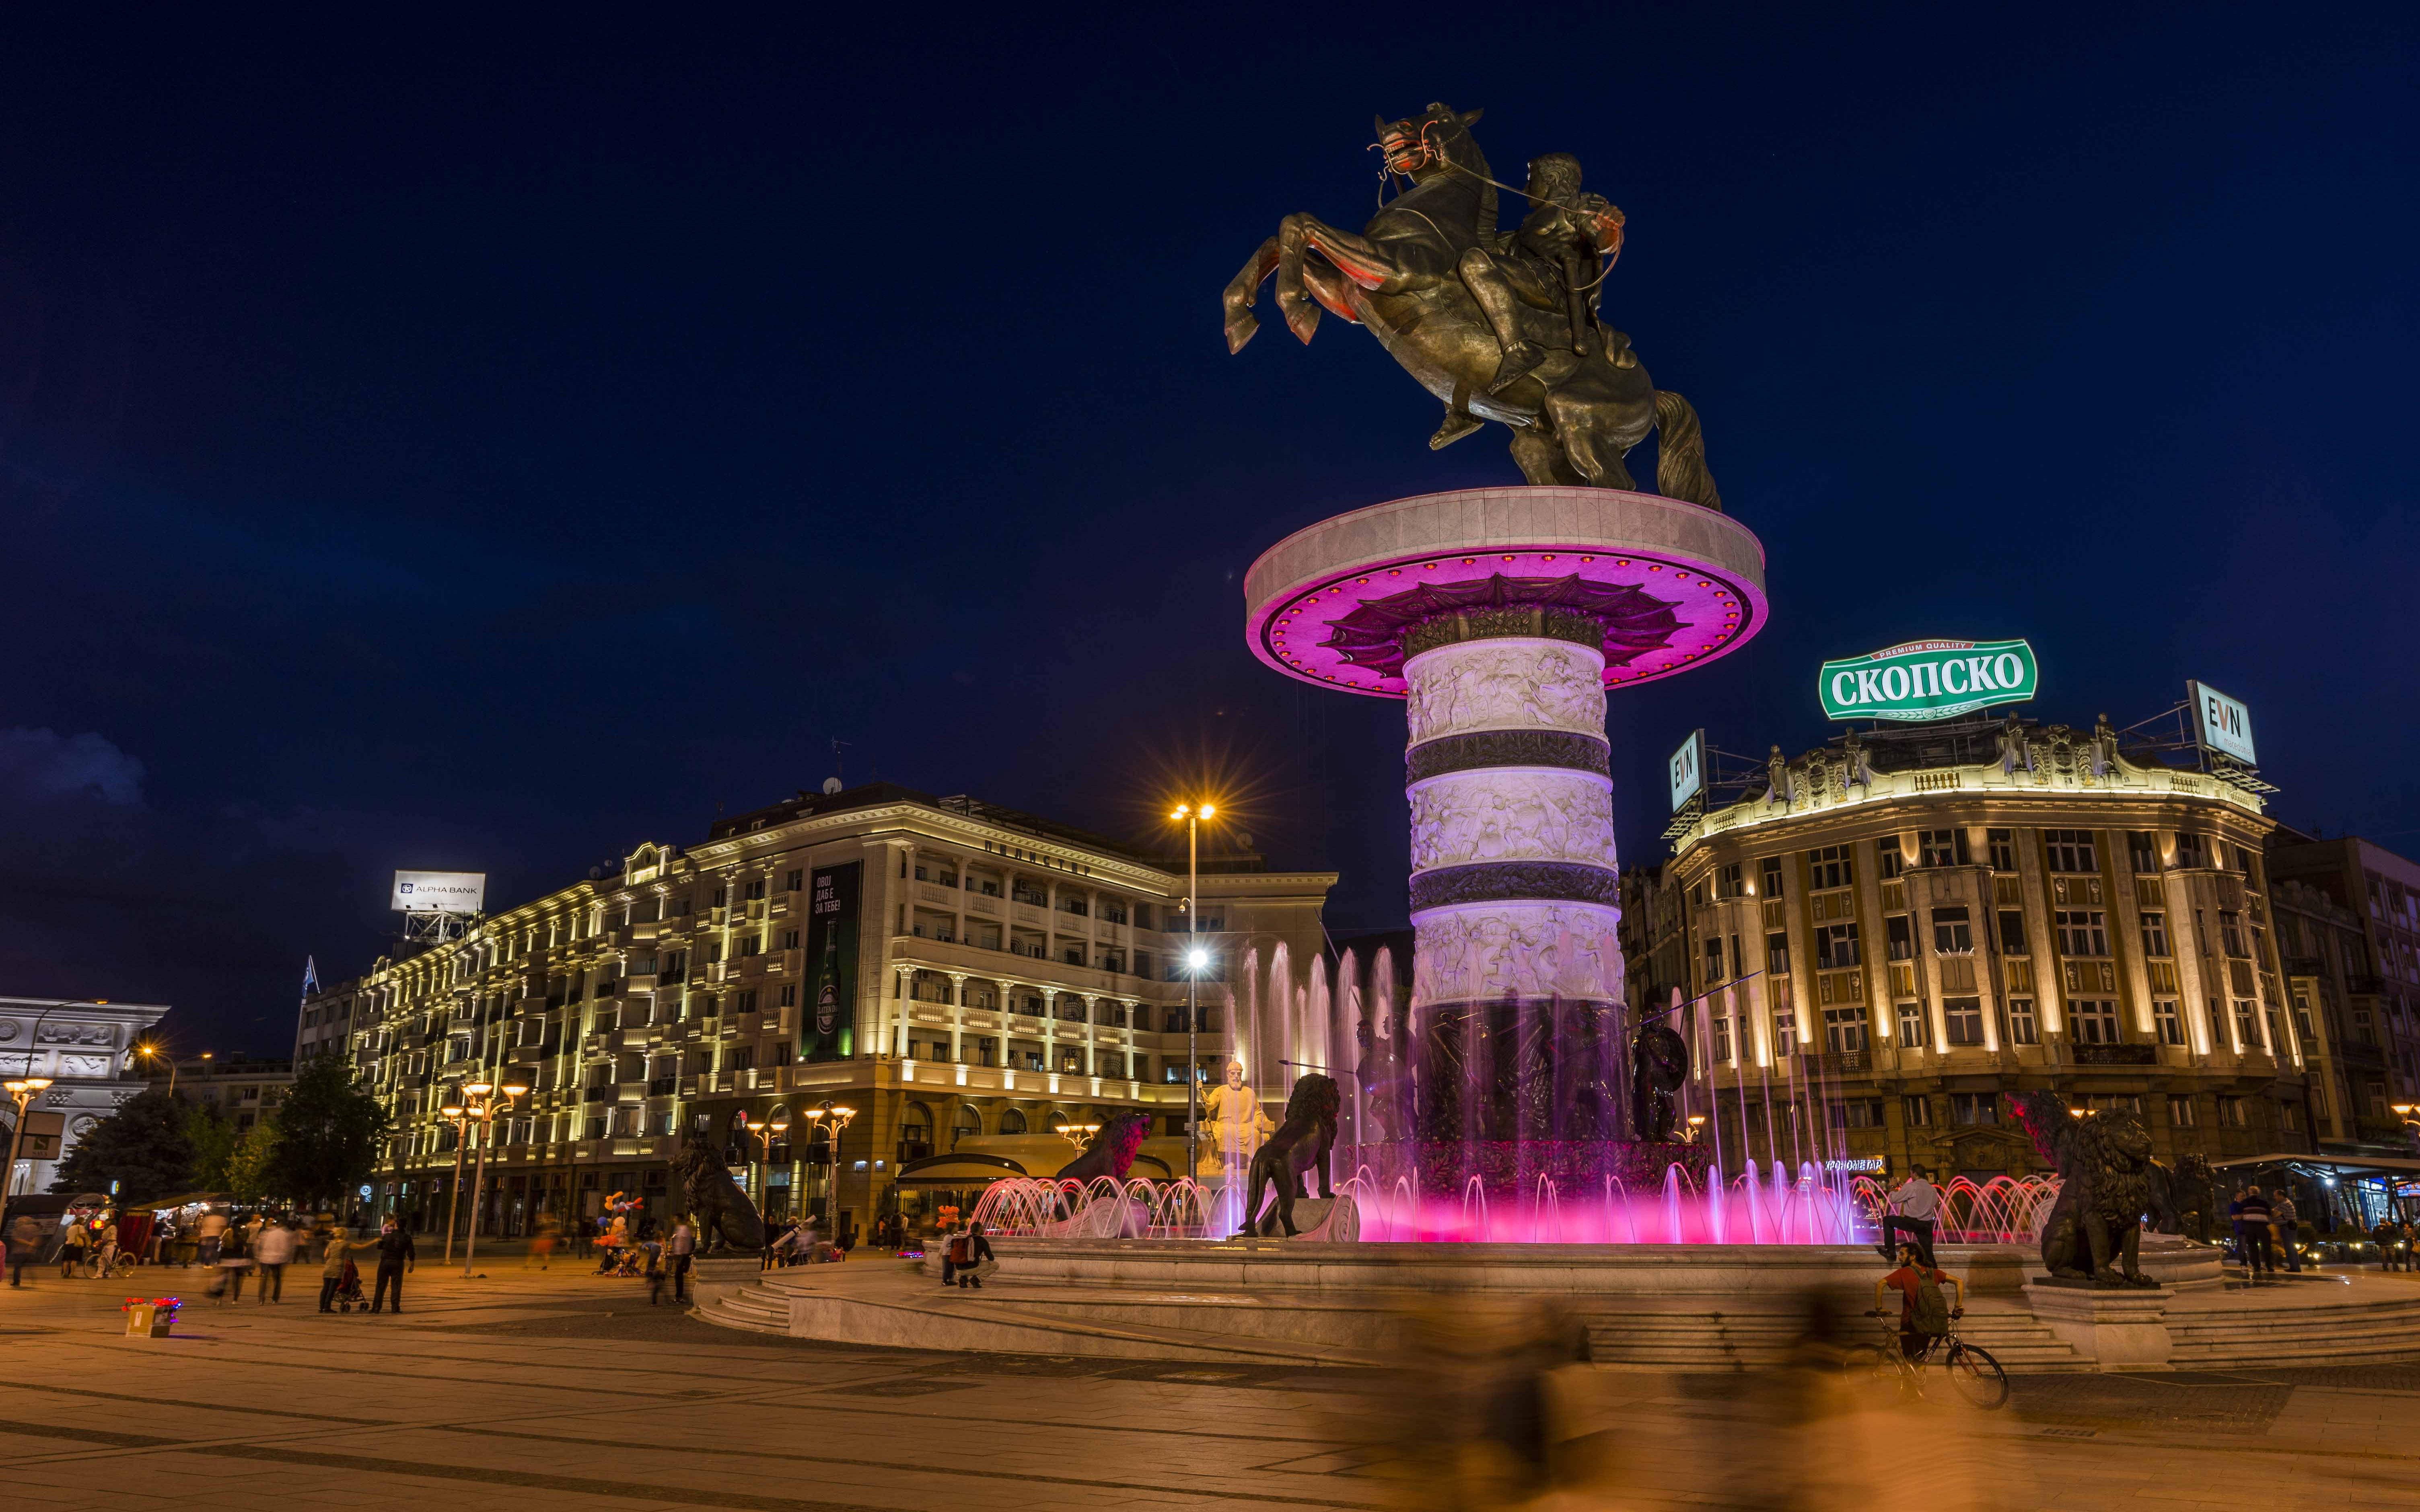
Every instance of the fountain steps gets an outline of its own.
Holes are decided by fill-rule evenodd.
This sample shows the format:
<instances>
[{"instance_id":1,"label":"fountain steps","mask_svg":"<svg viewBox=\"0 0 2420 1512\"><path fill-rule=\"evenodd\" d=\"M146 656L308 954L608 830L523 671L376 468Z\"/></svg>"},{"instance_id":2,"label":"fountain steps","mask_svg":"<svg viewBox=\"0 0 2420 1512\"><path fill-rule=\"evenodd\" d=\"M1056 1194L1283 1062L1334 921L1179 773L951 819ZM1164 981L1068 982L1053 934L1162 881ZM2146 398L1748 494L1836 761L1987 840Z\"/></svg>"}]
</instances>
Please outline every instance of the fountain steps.
<instances>
[{"instance_id":1,"label":"fountain steps","mask_svg":"<svg viewBox=\"0 0 2420 1512\"><path fill-rule=\"evenodd\" d=\"M2171 1364L2176 1368L2275 1365L2288 1359L2301 1363L2354 1364L2420 1359L2420 1297L2409 1284L2358 1278L2345 1288L2352 1294L2340 1303L2313 1300L2307 1285L2203 1295L2170 1306L2166 1320L2173 1346Z\"/></svg>"},{"instance_id":2,"label":"fountain steps","mask_svg":"<svg viewBox=\"0 0 2420 1512\"><path fill-rule=\"evenodd\" d=\"M1617 1368L1680 1370L1763 1367L1787 1363L1804 1330L1804 1312L1792 1309L1765 1312L1718 1311L1593 1314L1586 1317L1593 1363ZM1970 1309L1962 1322L1962 1336L1990 1351L2010 1373L2046 1373L2091 1370L2092 1363L2023 1310ZM1854 1339L1869 1320L1852 1317Z\"/></svg>"}]
</instances>

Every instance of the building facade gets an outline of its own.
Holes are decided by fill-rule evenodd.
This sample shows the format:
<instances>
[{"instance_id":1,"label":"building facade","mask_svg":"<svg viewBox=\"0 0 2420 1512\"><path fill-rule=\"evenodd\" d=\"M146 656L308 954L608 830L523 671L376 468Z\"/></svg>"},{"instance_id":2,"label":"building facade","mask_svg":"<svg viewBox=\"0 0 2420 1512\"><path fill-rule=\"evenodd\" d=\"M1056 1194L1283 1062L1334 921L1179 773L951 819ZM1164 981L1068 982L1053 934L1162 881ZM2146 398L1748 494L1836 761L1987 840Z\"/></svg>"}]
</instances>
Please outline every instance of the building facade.
<instances>
[{"instance_id":1,"label":"building facade","mask_svg":"<svg viewBox=\"0 0 2420 1512\"><path fill-rule=\"evenodd\" d=\"M2317 1083L2328 1138L2403 1154L2412 1152L2412 1130L2394 1106L2420 1100L2420 865L2359 838L2319 839L2281 826L2272 837L2271 860L2287 984L2298 1024L2307 1019L2318 1028Z\"/></svg>"},{"instance_id":2,"label":"building facade","mask_svg":"<svg viewBox=\"0 0 2420 1512\"><path fill-rule=\"evenodd\" d=\"M0 1079L49 1078L53 1084L31 1103L31 1114L60 1116L60 1134L55 1149L16 1160L6 1187L9 1194L48 1192L59 1165L84 1134L145 1088L143 1081L129 1071L134 1044L167 1011L166 1006L9 997L0 1001ZM0 1120L13 1119L13 1104L0 1098Z\"/></svg>"},{"instance_id":3,"label":"building facade","mask_svg":"<svg viewBox=\"0 0 2420 1512\"><path fill-rule=\"evenodd\" d=\"M1678 831L1674 858L1639 883L1630 943L1639 1003L1683 989L1695 1060L1690 1106L1734 1171L1744 1159L1829 1160L1983 1177L2039 1169L2030 1142L2010 1123L2003 1093L2051 1088L2079 1110L2127 1108L2145 1118L2162 1158L2313 1149L2319 1051L2330 1041L2290 1011L2263 846L2274 825L2246 788L2126 754L2111 731L1970 719L1847 737L1787 762L1776 747L1761 791L1701 812Z\"/></svg>"},{"instance_id":4,"label":"building facade","mask_svg":"<svg viewBox=\"0 0 2420 1512\"><path fill-rule=\"evenodd\" d=\"M263 1118L275 1115L294 1082L294 1063L290 1058L201 1055L176 1059L173 1079L169 1066L148 1058L136 1062L135 1070L151 1085L163 1088L173 1087L176 1097L215 1109L232 1122L239 1134L249 1130Z\"/></svg>"},{"instance_id":5,"label":"building facade","mask_svg":"<svg viewBox=\"0 0 2420 1512\"><path fill-rule=\"evenodd\" d=\"M1181 1134L1187 1093L1185 865L964 796L939 798L881 783L717 820L703 845L642 844L618 871L476 918L460 933L303 1001L296 1055L347 1054L396 1119L372 1199L440 1228L457 1185L455 1132L440 1113L469 1082L523 1082L531 1088L498 1123L481 1212L483 1231L517 1234L543 1212L592 1218L616 1191L670 1211L670 1165L684 1138L717 1148L768 1212L814 1212L860 1229L895 1207L899 1165L949 1149L967 1134L1040 1134L1126 1108L1150 1112L1160 1134ZM1331 873L1270 873L1250 856L1204 857L1199 906L1212 985L1252 952L1316 958ZM855 1111L832 1149L824 1104ZM1216 1034L1197 1046L1203 1068L1219 1058Z\"/></svg>"}]
</instances>

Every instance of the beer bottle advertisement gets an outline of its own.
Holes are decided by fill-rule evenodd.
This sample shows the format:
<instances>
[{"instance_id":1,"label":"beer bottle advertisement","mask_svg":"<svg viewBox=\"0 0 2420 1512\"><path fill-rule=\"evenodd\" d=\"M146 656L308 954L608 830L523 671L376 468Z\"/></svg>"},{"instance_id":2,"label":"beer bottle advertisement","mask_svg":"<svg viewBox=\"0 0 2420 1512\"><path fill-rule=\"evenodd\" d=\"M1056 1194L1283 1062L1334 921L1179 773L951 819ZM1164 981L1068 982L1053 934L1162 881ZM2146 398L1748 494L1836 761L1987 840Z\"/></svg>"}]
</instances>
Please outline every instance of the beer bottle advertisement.
<instances>
[{"instance_id":1,"label":"beer bottle advertisement","mask_svg":"<svg viewBox=\"0 0 2420 1512\"><path fill-rule=\"evenodd\" d=\"M813 963L809 1002L801 1020L799 1059L805 1062L848 1059L853 1051L861 862L851 862L815 871L811 874L807 953Z\"/></svg>"}]
</instances>

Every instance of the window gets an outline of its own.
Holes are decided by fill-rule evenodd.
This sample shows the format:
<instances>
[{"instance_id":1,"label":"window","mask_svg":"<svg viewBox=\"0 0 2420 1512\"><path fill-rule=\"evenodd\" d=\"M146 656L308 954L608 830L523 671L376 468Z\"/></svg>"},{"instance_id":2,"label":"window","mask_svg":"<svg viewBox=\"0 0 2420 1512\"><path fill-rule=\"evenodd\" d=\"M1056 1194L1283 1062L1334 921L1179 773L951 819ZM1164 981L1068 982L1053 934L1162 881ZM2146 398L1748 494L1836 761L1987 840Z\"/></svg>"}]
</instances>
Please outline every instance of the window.
<instances>
[{"instance_id":1,"label":"window","mask_svg":"<svg viewBox=\"0 0 2420 1512\"><path fill-rule=\"evenodd\" d=\"M2283 1055L2286 1050L2286 1040L2277 1009L2273 1005L2264 1005L2263 1014L2268 1039L2266 1042L2273 1055Z\"/></svg>"},{"instance_id":2,"label":"window","mask_svg":"<svg viewBox=\"0 0 2420 1512\"><path fill-rule=\"evenodd\" d=\"M2240 998L2234 1000L2235 1028L2244 1048L2259 1048L2261 1043L2255 1001Z\"/></svg>"},{"instance_id":3,"label":"window","mask_svg":"<svg viewBox=\"0 0 2420 1512\"><path fill-rule=\"evenodd\" d=\"M2115 1044L2120 1041L2116 1002L2108 999L2077 999L2070 1004L2070 1016L2072 1034L2077 1042L2088 1044Z\"/></svg>"},{"instance_id":4,"label":"window","mask_svg":"<svg viewBox=\"0 0 2420 1512\"><path fill-rule=\"evenodd\" d=\"M765 898L767 886L764 879L760 878L746 882L744 889L744 900L749 901L760 901Z\"/></svg>"},{"instance_id":5,"label":"window","mask_svg":"<svg viewBox=\"0 0 2420 1512\"><path fill-rule=\"evenodd\" d=\"M1724 864L1717 872L1716 898L1732 899L1745 896L1745 863L1736 863Z\"/></svg>"},{"instance_id":6,"label":"window","mask_svg":"<svg viewBox=\"0 0 2420 1512\"><path fill-rule=\"evenodd\" d=\"M2180 832L2177 836L2177 863L2180 868L2207 868L2211 864L2206 838L2196 833Z\"/></svg>"},{"instance_id":7,"label":"window","mask_svg":"<svg viewBox=\"0 0 2420 1512\"><path fill-rule=\"evenodd\" d=\"M1819 968L1854 967L1861 963L1856 924L1849 923L1822 926L1815 931L1816 964Z\"/></svg>"},{"instance_id":8,"label":"window","mask_svg":"<svg viewBox=\"0 0 2420 1512\"><path fill-rule=\"evenodd\" d=\"M1944 1006L1947 1042L1951 1046L1980 1046L1984 1042L1982 1015L1978 997L1955 997L1945 999Z\"/></svg>"},{"instance_id":9,"label":"window","mask_svg":"<svg viewBox=\"0 0 2420 1512\"><path fill-rule=\"evenodd\" d=\"M1779 1011L1775 1014L1775 1052L1777 1059L1797 1054L1795 1016L1792 1011Z\"/></svg>"},{"instance_id":10,"label":"window","mask_svg":"<svg viewBox=\"0 0 2420 1512\"><path fill-rule=\"evenodd\" d=\"M803 870L794 869L788 871L785 874L783 890L788 892L794 892L801 889L803 882Z\"/></svg>"},{"instance_id":11,"label":"window","mask_svg":"<svg viewBox=\"0 0 2420 1512\"><path fill-rule=\"evenodd\" d=\"M2291 1103L2280 1103L2278 1111L2281 1128L2288 1133L2296 1133L2300 1131L2300 1121L2301 1104Z\"/></svg>"},{"instance_id":12,"label":"window","mask_svg":"<svg viewBox=\"0 0 2420 1512\"><path fill-rule=\"evenodd\" d=\"M800 940L800 932L792 928L782 933L780 948L784 950L796 949L799 948Z\"/></svg>"},{"instance_id":13,"label":"window","mask_svg":"<svg viewBox=\"0 0 2420 1512\"><path fill-rule=\"evenodd\" d=\"M1947 829L1919 831L1919 865L1926 867L1943 867L1970 864L1968 835L1963 826Z\"/></svg>"},{"instance_id":14,"label":"window","mask_svg":"<svg viewBox=\"0 0 2420 1512\"><path fill-rule=\"evenodd\" d=\"M2149 832L2134 831L2128 834L2129 856L2131 870L2137 874L2156 873L2159 870L2159 850L2156 834Z\"/></svg>"},{"instance_id":15,"label":"window","mask_svg":"<svg viewBox=\"0 0 2420 1512\"><path fill-rule=\"evenodd\" d=\"M1770 900L1783 896L1782 866L1779 857L1765 857L1761 863L1762 895Z\"/></svg>"},{"instance_id":16,"label":"window","mask_svg":"<svg viewBox=\"0 0 2420 1512\"><path fill-rule=\"evenodd\" d=\"M1830 1127L1837 1129L1875 1129L1884 1127L1883 1104L1879 1099L1852 1099L1832 1102L1827 1104L1827 1115Z\"/></svg>"},{"instance_id":17,"label":"window","mask_svg":"<svg viewBox=\"0 0 2420 1512\"><path fill-rule=\"evenodd\" d=\"M2226 953L2230 957L2242 958L2248 955L2244 941L2241 913L2223 909L2220 914L2222 940Z\"/></svg>"},{"instance_id":18,"label":"window","mask_svg":"<svg viewBox=\"0 0 2420 1512\"><path fill-rule=\"evenodd\" d=\"M2186 1042L2178 1003L2173 1000L2155 1000L2153 1007L2155 1025L2159 1039L2163 1043L2180 1046Z\"/></svg>"},{"instance_id":19,"label":"window","mask_svg":"<svg viewBox=\"0 0 2420 1512\"><path fill-rule=\"evenodd\" d=\"M1923 1096L1907 1096L1902 1099L1905 1123L1910 1127L1931 1127L1932 1122L1930 1099Z\"/></svg>"},{"instance_id":20,"label":"window","mask_svg":"<svg viewBox=\"0 0 2420 1512\"><path fill-rule=\"evenodd\" d=\"M785 1008L798 1006L798 984L785 984L780 988L779 1006Z\"/></svg>"},{"instance_id":21,"label":"window","mask_svg":"<svg viewBox=\"0 0 2420 1512\"><path fill-rule=\"evenodd\" d=\"M1998 1094L1994 1092L1950 1093L1952 1123L1962 1126L1995 1126L1998 1122Z\"/></svg>"},{"instance_id":22,"label":"window","mask_svg":"<svg viewBox=\"0 0 2420 1512\"><path fill-rule=\"evenodd\" d=\"M2217 1097L2218 1122L2224 1127L2242 1128L2249 1126L2247 1099L2240 1096L2223 1094Z\"/></svg>"},{"instance_id":23,"label":"window","mask_svg":"<svg viewBox=\"0 0 2420 1512\"><path fill-rule=\"evenodd\" d=\"M2141 931L2145 954L2151 958L2167 958L2170 954L2164 912L2147 911L2141 915Z\"/></svg>"},{"instance_id":24,"label":"window","mask_svg":"<svg viewBox=\"0 0 2420 1512\"><path fill-rule=\"evenodd\" d=\"M750 990L737 994L735 1000L736 1005L735 1011L742 1014L754 1013L759 1011L759 995L757 991Z\"/></svg>"},{"instance_id":25,"label":"window","mask_svg":"<svg viewBox=\"0 0 2420 1512\"><path fill-rule=\"evenodd\" d=\"M2316 1038L2308 996L2304 994L2296 994L2293 1000L2293 1011L2297 1029L2304 1043L2309 1045Z\"/></svg>"},{"instance_id":26,"label":"window","mask_svg":"<svg viewBox=\"0 0 2420 1512\"><path fill-rule=\"evenodd\" d=\"M1854 882L1854 862L1849 846L1836 845L1808 851L1807 855L1810 872L1810 887L1817 890L1851 886Z\"/></svg>"},{"instance_id":27,"label":"window","mask_svg":"<svg viewBox=\"0 0 2420 1512\"><path fill-rule=\"evenodd\" d=\"M2058 949L2061 954L2071 956L2103 957L2110 955L2105 926L2105 914L2098 910L2061 910L2055 913Z\"/></svg>"},{"instance_id":28,"label":"window","mask_svg":"<svg viewBox=\"0 0 2420 1512\"><path fill-rule=\"evenodd\" d=\"M1967 908L1962 905L1937 907L1931 911L1936 951L1944 953L1971 952L1975 946Z\"/></svg>"},{"instance_id":29,"label":"window","mask_svg":"<svg viewBox=\"0 0 2420 1512\"><path fill-rule=\"evenodd\" d=\"M1766 940L1767 961L1766 970L1769 975L1777 977L1790 975L1790 960L1788 935L1783 931L1767 933Z\"/></svg>"},{"instance_id":30,"label":"window","mask_svg":"<svg viewBox=\"0 0 2420 1512\"><path fill-rule=\"evenodd\" d=\"M2190 1094L2169 1094L2167 1098L2168 1120L2173 1127L2191 1128L2195 1126L2197 1121L2195 1100Z\"/></svg>"},{"instance_id":31,"label":"window","mask_svg":"<svg viewBox=\"0 0 2420 1512\"><path fill-rule=\"evenodd\" d=\"M2093 834L2090 830L2045 830L2044 837L2049 871L2054 872L2092 873L2098 871Z\"/></svg>"},{"instance_id":32,"label":"window","mask_svg":"<svg viewBox=\"0 0 2420 1512\"><path fill-rule=\"evenodd\" d=\"M2029 953L2024 915L2021 910L2002 910L1997 913L1997 922L2000 949L2006 954L2024 956Z\"/></svg>"},{"instance_id":33,"label":"window","mask_svg":"<svg viewBox=\"0 0 2420 1512\"><path fill-rule=\"evenodd\" d=\"M1709 984L1725 980L1723 946L1720 936L1710 936L1703 941L1703 980Z\"/></svg>"},{"instance_id":34,"label":"window","mask_svg":"<svg viewBox=\"0 0 2420 1512\"><path fill-rule=\"evenodd\" d=\"M1878 877L1886 881L1901 874L1902 854L1900 841L1897 835L1880 837L1875 842Z\"/></svg>"},{"instance_id":35,"label":"window","mask_svg":"<svg viewBox=\"0 0 2420 1512\"><path fill-rule=\"evenodd\" d=\"M1865 1011L1859 1006L1829 1008L1823 1011L1827 1048L1834 1053L1851 1054L1862 1052L1867 1048L1867 1018Z\"/></svg>"},{"instance_id":36,"label":"window","mask_svg":"<svg viewBox=\"0 0 2420 1512\"><path fill-rule=\"evenodd\" d=\"M1895 961L1910 960L1913 955L1913 921L1909 915L1893 915L1885 918L1885 947L1887 959Z\"/></svg>"},{"instance_id":37,"label":"window","mask_svg":"<svg viewBox=\"0 0 2420 1512\"><path fill-rule=\"evenodd\" d=\"M1731 1038L1730 1020L1727 1015L1714 1015L1711 1021L1713 1059L1718 1063L1729 1063L1731 1058L1730 1041Z\"/></svg>"},{"instance_id":38,"label":"window","mask_svg":"<svg viewBox=\"0 0 2420 1512\"><path fill-rule=\"evenodd\" d=\"M1913 1049L1924 1047L1930 1043L1927 1020L1922 1003L1908 1000L1895 1005L1899 1038L1903 1047Z\"/></svg>"},{"instance_id":39,"label":"window","mask_svg":"<svg viewBox=\"0 0 2420 1512\"><path fill-rule=\"evenodd\" d=\"M2004 1001L2001 1012L2003 1043L2009 1045L2033 1045L2039 1043L2039 1033L2034 1000L2027 997L2011 997Z\"/></svg>"}]
</instances>

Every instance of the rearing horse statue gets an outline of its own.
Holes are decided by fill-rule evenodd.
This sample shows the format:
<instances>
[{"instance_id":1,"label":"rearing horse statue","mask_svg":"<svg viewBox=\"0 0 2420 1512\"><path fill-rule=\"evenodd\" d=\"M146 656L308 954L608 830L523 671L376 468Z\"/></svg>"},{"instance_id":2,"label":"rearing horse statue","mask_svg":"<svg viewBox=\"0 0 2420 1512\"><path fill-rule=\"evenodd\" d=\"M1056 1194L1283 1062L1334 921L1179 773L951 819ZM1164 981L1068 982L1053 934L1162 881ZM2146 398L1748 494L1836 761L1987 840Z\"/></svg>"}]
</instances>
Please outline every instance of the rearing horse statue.
<instances>
[{"instance_id":1,"label":"rearing horse statue","mask_svg":"<svg viewBox=\"0 0 2420 1512\"><path fill-rule=\"evenodd\" d=\"M1499 255L1497 185L1468 128L1481 116L1433 102L1420 116L1378 125L1388 166L1413 185L1385 206L1357 237L1301 213L1287 216L1224 290L1225 334L1232 353L1240 350L1259 328L1251 310L1260 284L1274 272L1279 307L1290 331L1308 344L1324 310L1369 328L1398 363L1447 407L1446 418L1430 443L1441 448L1492 420L1512 429L1512 455L1529 484L1633 488L1623 457L1652 430L1660 430L1656 488L1666 496L1720 510L1696 412L1680 394L1657 389L1622 341L1590 339L1577 291L1566 288L1549 299L1509 301L1497 317L1516 323L1521 344L1544 348L1544 361L1518 367L1464 273L1469 258Z\"/></svg>"}]
</instances>

